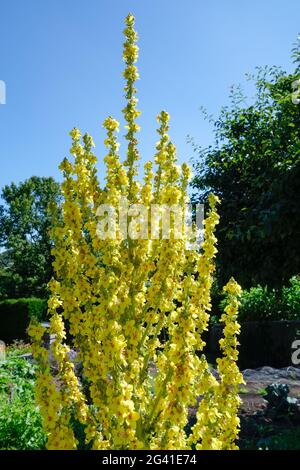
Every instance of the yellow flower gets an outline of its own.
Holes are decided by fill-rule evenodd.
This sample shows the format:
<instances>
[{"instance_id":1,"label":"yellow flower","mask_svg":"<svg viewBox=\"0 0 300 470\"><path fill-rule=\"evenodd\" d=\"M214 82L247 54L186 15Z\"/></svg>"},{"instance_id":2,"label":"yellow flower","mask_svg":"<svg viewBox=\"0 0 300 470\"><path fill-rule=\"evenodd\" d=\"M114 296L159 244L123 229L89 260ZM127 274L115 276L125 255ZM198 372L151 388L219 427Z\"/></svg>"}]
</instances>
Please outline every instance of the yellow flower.
<instances>
[{"instance_id":1,"label":"yellow flower","mask_svg":"<svg viewBox=\"0 0 300 470\"><path fill-rule=\"evenodd\" d=\"M81 133L78 128L73 128L71 132L70 130L70 133L69 133L73 140L77 141L78 140L79 140L82 134Z\"/></svg>"},{"instance_id":2,"label":"yellow flower","mask_svg":"<svg viewBox=\"0 0 300 470\"><path fill-rule=\"evenodd\" d=\"M175 146L168 135L170 115L163 110L157 117L159 139L153 161L145 163L142 184L138 180L138 111L135 83L139 76L135 63L138 57L137 34L134 28L134 18L131 14L126 17L125 40L123 53L126 103L122 110L125 121L126 160L120 161L118 136L119 122L110 116L103 123L106 133L104 144L106 148L104 186L100 186L97 176L96 158L91 150L95 143L88 133L82 137L77 127L71 131L73 164L65 158L60 167L64 177L62 188L63 201L61 218L52 230L54 279L49 283L50 296L48 304L52 339L49 352L43 343L45 329L33 321L28 331L32 339L32 351L39 368L36 383L36 401L41 411L43 426L48 437L47 449L77 449L78 443L74 434L73 423L79 421L84 428L86 445L96 450L111 449L235 449L239 428L238 409L240 402L238 391L243 379L237 365L239 325L237 319L241 288L232 278L224 289L229 301L220 320L224 323L223 337L219 344L223 356L217 360L218 380L212 373L203 352L204 345L203 334L208 328L211 308L211 293L214 277L217 239L215 233L219 218L216 208L220 198L210 194L209 209L204 224L204 240L201 251L186 249L188 238L185 233L176 239L175 215L171 217L168 236L161 237L160 221L151 216L147 227L149 235L154 226L159 234L150 239L134 239L124 236L123 219L134 223L132 214L120 213L121 202L125 200L127 205L144 204L148 212L152 203L158 207L158 215L163 216L176 204L183 213L188 201L188 181L192 175L187 164L178 165ZM116 237L103 240L98 233L98 208L102 205L109 206L117 214L114 222ZM188 437L185 431L190 409L200 395L201 399L197 406L196 421ZM75 360L71 355L69 336L77 355Z\"/></svg>"}]
</instances>

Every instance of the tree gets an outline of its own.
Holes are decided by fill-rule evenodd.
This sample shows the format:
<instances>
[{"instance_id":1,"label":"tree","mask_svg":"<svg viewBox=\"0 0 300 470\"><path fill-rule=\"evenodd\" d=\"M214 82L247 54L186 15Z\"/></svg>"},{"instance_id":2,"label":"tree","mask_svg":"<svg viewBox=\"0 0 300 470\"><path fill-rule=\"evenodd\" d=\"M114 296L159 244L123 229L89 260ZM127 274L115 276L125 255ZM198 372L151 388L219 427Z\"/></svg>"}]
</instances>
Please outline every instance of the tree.
<instances>
[{"instance_id":1,"label":"tree","mask_svg":"<svg viewBox=\"0 0 300 470\"><path fill-rule=\"evenodd\" d=\"M220 244L218 259L218 274L220 282L227 278L229 272L245 287L258 283L269 284L275 287L284 283L293 275L300 272L299 241L300 237L300 107L292 97L293 84L299 77L299 65L293 74L289 75L276 67L259 69L254 78L257 92L254 102L249 106L243 105L244 99L239 88L233 90L231 97L231 105L222 109L220 116L214 123L215 144L207 148L193 147L200 153L195 163L195 177L193 181L195 192L194 199L205 201L207 193L211 190L221 198L220 215L221 222L217 234Z\"/></svg>"},{"instance_id":2,"label":"tree","mask_svg":"<svg viewBox=\"0 0 300 470\"><path fill-rule=\"evenodd\" d=\"M32 177L18 185L13 183L4 187L2 191L2 198L4 203L0 206L0 246L2 250L0 257L0 297L8 297L45 296L47 283L52 276L51 242L49 231L51 224L51 215L48 207L54 203L59 205L60 197L60 185L51 178Z\"/></svg>"}]
</instances>

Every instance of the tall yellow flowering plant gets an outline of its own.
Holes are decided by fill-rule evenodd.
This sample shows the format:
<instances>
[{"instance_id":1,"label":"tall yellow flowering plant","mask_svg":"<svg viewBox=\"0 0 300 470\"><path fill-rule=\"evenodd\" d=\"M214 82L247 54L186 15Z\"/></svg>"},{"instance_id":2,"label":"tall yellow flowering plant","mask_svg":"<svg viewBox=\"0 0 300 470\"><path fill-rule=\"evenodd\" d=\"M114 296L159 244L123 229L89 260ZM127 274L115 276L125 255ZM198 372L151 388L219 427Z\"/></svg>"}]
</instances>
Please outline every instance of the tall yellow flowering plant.
<instances>
[{"instance_id":1,"label":"tall yellow flowering plant","mask_svg":"<svg viewBox=\"0 0 300 470\"><path fill-rule=\"evenodd\" d=\"M124 164L120 161L117 137L119 123L110 116L105 121L107 154L104 159L106 166L106 182L103 190L98 184L92 138L75 128L71 131L73 160L64 159L60 167L64 175L62 217L53 228L55 278L50 283L50 332L53 336L50 352L43 345L44 327L33 323L29 328L34 356L40 366L37 378L36 395L43 417L43 425L48 436L47 449L77 449L79 444L76 429L79 424L84 431L86 447L95 449L235 449L239 426L237 412L239 404L238 387L242 379L236 364L239 327L237 320L238 298L241 288L231 279L224 289L228 296L228 304L222 319L225 325L221 347L223 355L218 361L218 379L213 375L202 351L205 345L201 335L209 326L210 294L215 266L216 244L215 229L219 219L216 209L218 198L210 194L208 214L204 222L204 240L199 250L187 247L187 233L179 237L174 214L162 237L159 217L146 218L152 206L162 218L166 207L180 208L183 216L188 201L187 190L190 172L186 164L179 166L176 162L176 149L168 136L169 116L164 110L158 115L159 135L153 167L151 162L145 163L143 184L137 181L137 164L139 157L136 134L139 130L136 91L138 48L133 16L128 14L126 21L124 50L123 55L126 66L124 73L126 105L123 112L126 123L127 155ZM66 340L66 324L83 373L78 375L70 358L70 342ZM196 422L187 433L190 408L197 406Z\"/></svg>"}]
</instances>

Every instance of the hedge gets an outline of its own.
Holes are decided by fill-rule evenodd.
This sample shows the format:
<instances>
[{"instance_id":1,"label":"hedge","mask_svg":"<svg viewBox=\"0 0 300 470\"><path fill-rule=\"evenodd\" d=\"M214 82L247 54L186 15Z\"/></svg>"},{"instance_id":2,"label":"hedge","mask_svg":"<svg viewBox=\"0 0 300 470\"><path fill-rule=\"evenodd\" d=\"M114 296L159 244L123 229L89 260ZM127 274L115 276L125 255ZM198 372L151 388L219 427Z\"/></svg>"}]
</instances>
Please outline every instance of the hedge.
<instances>
[{"instance_id":1,"label":"hedge","mask_svg":"<svg viewBox=\"0 0 300 470\"><path fill-rule=\"evenodd\" d=\"M296 321L300 321L300 276L293 276L290 280L288 285L278 289L270 288L266 286L257 285L247 290L243 290L240 301L239 314L239 322L256 321L278 321L283 320ZM215 288L212 301L212 323L218 323L221 315L226 305L226 301L222 299L221 293Z\"/></svg>"},{"instance_id":2,"label":"hedge","mask_svg":"<svg viewBox=\"0 0 300 470\"><path fill-rule=\"evenodd\" d=\"M28 339L26 331L31 319L35 318L40 321L47 320L47 300L36 298L25 298L21 299L5 300L0 302L0 339L7 343L9 343L16 339L20 340L24 340Z\"/></svg>"}]
</instances>

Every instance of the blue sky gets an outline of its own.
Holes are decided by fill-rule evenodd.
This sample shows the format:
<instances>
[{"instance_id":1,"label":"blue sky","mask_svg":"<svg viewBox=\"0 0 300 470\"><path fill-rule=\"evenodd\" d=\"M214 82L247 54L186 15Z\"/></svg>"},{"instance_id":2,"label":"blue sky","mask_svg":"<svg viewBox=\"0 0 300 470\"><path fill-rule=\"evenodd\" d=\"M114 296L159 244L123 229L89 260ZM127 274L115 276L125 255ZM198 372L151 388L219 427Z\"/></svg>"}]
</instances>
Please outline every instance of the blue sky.
<instances>
[{"instance_id":1,"label":"blue sky","mask_svg":"<svg viewBox=\"0 0 300 470\"><path fill-rule=\"evenodd\" d=\"M227 103L230 84L243 82L245 73L260 65L280 65L290 72L293 68L289 53L300 29L300 0L211 0L55 0L0 0L0 79L5 81L7 89L7 104L0 106L0 187L13 181L17 182L34 175L60 177L57 167L70 146L69 130L75 126L93 135L99 160L100 177L103 177L104 133L101 124L108 114L120 119L123 105L122 52L122 34L124 17L131 11L136 17L136 27L139 33L140 59L138 64L141 78L138 83L141 117L140 148L143 162L152 157L157 139L155 117L162 108L171 113L171 137L177 145L180 161L188 161L192 155L191 146L185 141L188 134L193 135L197 142L206 145L211 141L211 127L202 118L198 108L202 105L216 115L221 106Z\"/></svg>"}]
</instances>

